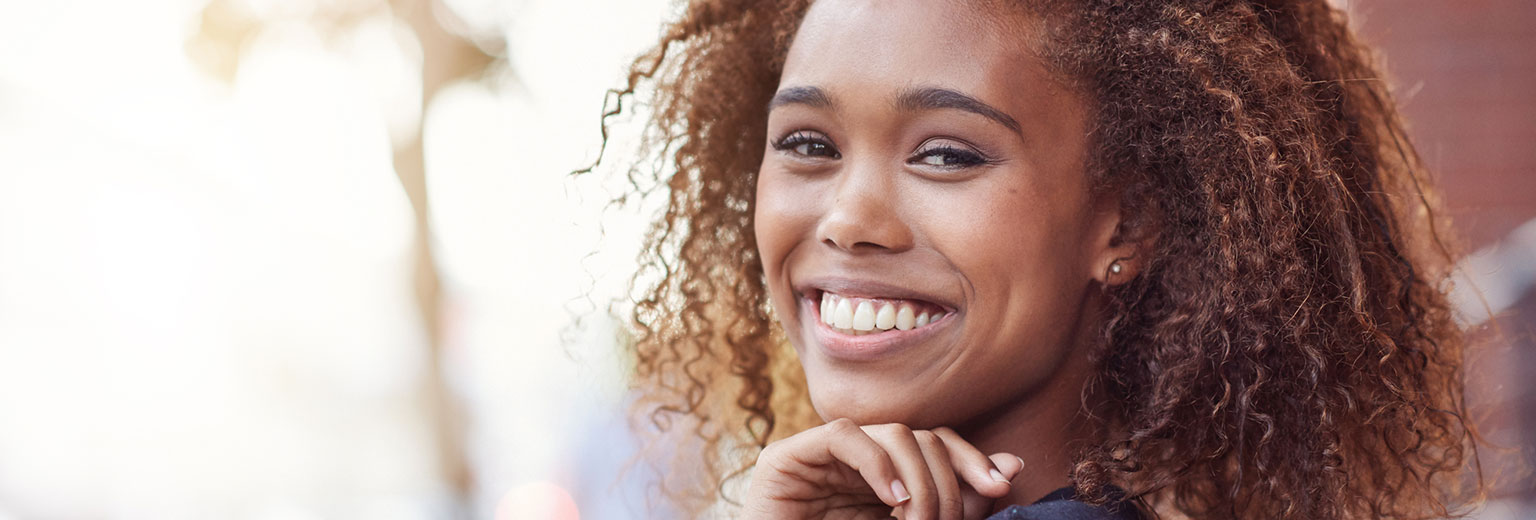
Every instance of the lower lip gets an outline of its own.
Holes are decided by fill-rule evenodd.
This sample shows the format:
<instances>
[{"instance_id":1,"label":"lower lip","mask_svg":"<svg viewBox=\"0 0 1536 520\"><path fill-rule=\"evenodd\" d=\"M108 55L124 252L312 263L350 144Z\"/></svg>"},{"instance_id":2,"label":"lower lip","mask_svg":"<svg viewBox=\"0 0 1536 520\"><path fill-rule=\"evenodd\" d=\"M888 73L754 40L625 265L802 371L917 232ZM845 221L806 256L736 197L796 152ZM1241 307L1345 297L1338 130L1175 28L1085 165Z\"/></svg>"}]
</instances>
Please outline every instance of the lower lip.
<instances>
[{"instance_id":1,"label":"lower lip","mask_svg":"<svg viewBox=\"0 0 1536 520\"><path fill-rule=\"evenodd\" d=\"M838 359L852 361L869 361L887 357L925 340L954 320L956 313L950 312L939 320L918 328L907 330L893 329L877 333L854 336L840 332L822 322L817 304L810 299L801 298L801 315L810 318L805 320L813 336L829 356Z\"/></svg>"}]
</instances>

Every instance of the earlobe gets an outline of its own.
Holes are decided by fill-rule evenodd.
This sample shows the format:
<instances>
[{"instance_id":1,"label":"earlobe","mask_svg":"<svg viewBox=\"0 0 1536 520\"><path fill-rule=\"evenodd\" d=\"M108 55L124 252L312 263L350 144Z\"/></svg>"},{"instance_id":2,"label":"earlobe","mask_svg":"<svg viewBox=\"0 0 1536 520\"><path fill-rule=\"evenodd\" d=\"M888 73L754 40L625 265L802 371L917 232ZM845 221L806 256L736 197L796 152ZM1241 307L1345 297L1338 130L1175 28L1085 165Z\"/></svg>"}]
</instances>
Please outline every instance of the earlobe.
<instances>
[{"instance_id":1,"label":"earlobe","mask_svg":"<svg viewBox=\"0 0 1536 520\"><path fill-rule=\"evenodd\" d=\"M1099 236L1100 252L1095 259L1093 276L1100 283L1106 286L1113 286L1123 284L1135 278L1145 266L1145 259L1155 240L1156 233L1149 231L1149 227L1143 222L1135 224L1127 221L1118 204L1103 215Z\"/></svg>"},{"instance_id":2,"label":"earlobe","mask_svg":"<svg viewBox=\"0 0 1536 520\"><path fill-rule=\"evenodd\" d=\"M1117 257L1110 261L1099 281L1104 284L1112 286L1124 283L1134 278L1139 271L1137 259L1135 256Z\"/></svg>"}]
</instances>

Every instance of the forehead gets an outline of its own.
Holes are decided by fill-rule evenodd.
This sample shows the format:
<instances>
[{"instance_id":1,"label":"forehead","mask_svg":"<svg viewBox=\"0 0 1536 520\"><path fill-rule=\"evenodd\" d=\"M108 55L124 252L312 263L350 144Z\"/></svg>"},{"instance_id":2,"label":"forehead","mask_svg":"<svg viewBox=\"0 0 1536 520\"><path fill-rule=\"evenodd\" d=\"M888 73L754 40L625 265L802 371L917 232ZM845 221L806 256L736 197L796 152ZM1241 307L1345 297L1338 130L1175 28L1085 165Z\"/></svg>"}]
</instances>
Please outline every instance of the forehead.
<instances>
[{"instance_id":1,"label":"forehead","mask_svg":"<svg viewBox=\"0 0 1536 520\"><path fill-rule=\"evenodd\" d=\"M882 96L917 85L953 89L1003 107L1016 116L1030 116L1031 109L1064 93L1037 55L1037 24L1015 9L988 8L982 0L817 0L807 13L787 55L780 86L817 86L830 92L837 98Z\"/></svg>"},{"instance_id":2,"label":"forehead","mask_svg":"<svg viewBox=\"0 0 1536 520\"><path fill-rule=\"evenodd\" d=\"M978 0L817 0L807 13L787 56L785 70L786 80L799 75L845 75L855 72L882 72L916 81L930 77L942 77L951 82L976 82L998 67L1015 68L1035 60L1032 24L1026 23L1022 14L986 7Z\"/></svg>"}]
</instances>

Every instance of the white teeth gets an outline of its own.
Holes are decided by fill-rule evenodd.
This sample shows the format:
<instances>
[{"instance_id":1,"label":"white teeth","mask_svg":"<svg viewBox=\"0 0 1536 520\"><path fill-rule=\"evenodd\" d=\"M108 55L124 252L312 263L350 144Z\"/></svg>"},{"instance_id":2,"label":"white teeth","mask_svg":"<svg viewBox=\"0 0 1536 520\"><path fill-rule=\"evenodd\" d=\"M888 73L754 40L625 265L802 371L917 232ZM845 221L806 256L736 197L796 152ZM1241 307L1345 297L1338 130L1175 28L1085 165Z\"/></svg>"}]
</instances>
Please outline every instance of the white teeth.
<instances>
[{"instance_id":1,"label":"white teeth","mask_svg":"<svg viewBox=\"0 0 1536 520\"><path fill-rule=\"evenodd\" d=\"M875 317L875 327L881 330L889 330L895 326L896 318L895 306L890 304L883 304L880 308Z\"/></svg>"},{"instance_id":2,"label":"white teeth","mask_svg":"<svg viewBox=\"0 0 1536 520\"><path fill-rule=\"evenodd\" d=\"M839 299L834 307L833 313L833 327L841 329L850 329L853 325L853 309L848 299Z\"/></svg>"},{"instance_id":3,"label":"white teeth","mask_svg":"<svg viewBox=\"0 0 1536 520\"><path fill-rule=\"evenodd\" d=\"M901 305L895 316L894 323L895 327L900 330L909 330L915 328L915 322L914 311L910 305Z\"/></svg>"},{"instance_id":4,"label":"white teeth","mask_svg":"<svg viewBox=\"0 0 1536 520\"><path fill-rule=\"evenodd\" d=\"M864 301L859 304L854 313L853 318L852 328L856 330L867 331L874 329L875 323L874 309L870 302Z\"/></svg>"},{"instance_id":5,"label":"white teeth","mask_svg":"<svg viewBox=\"0 0 1536 520\"><path fill-rule=\"evenodd\" d=\"M878 299L849 298L822 291L819 308L821 321L831 328L838 329L845 334L857 336L880 333L894 329L906 331L922 327L938 321L948 314L942 311L933 312L926 310L919 311L923 306L906 302Z\"/></svg>"}]
</instances>

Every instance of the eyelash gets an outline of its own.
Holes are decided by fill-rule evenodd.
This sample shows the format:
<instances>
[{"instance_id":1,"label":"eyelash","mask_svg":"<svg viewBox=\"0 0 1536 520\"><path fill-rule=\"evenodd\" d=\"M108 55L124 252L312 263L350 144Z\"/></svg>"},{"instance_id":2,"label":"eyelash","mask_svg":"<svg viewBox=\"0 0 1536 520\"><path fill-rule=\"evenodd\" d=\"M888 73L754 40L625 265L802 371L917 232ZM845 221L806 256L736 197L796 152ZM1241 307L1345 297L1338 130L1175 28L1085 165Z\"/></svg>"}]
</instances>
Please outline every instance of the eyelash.
<instances>
[{"instance_id":1,"label":"eyelash","mask_svg":"<svg viewBox=\"0 0 1536 520\"><path fill-rule=\"evenodd\" d=\"M951 157L959 160L954 164L927 164L925 165L947 170L958 170L972 167L995 164L997 162L974 150L947 145L937 145L920 149L908 163L916 162L921 163L923 159L931 157Z\"/></svg>"},{"instance_id":2,"label":"eyelash","mask_svg":"<svg viewBox=\"0 0 1536 520\"><path fill-rule=\"evenodd\" d=\"M926 141L924 147L908 160L908 164L921 164L946 170L956 170L998 163L983 154L971 149L947 145L927 146ZM820 133L806 130L797 130L771 144L775 150L783 152L787 151L802 157L841 159L841 154L830 140ZM927 164L922 161L931 157L945 157L956 159L956 164ZM803 151L799 150L803 146L808 147Z\"/></svg>"},{"instance_id":3,"label":"eyelash","mask_svg":"<svg viewBox=\"0 0 1536 520\"><path fill-rule=\"evenodd\" d=\"M798 130L773 143L773 148L778 151L791 151L797 155L808 157L829 157L833 159L841 159L841 154L837 151L834 143L820 133L803 130ZM823 154L811 153L814 148L807 148L805 152L799 151L800 146L819 147L828 153Z\"/></svg>"}]
</instances>

